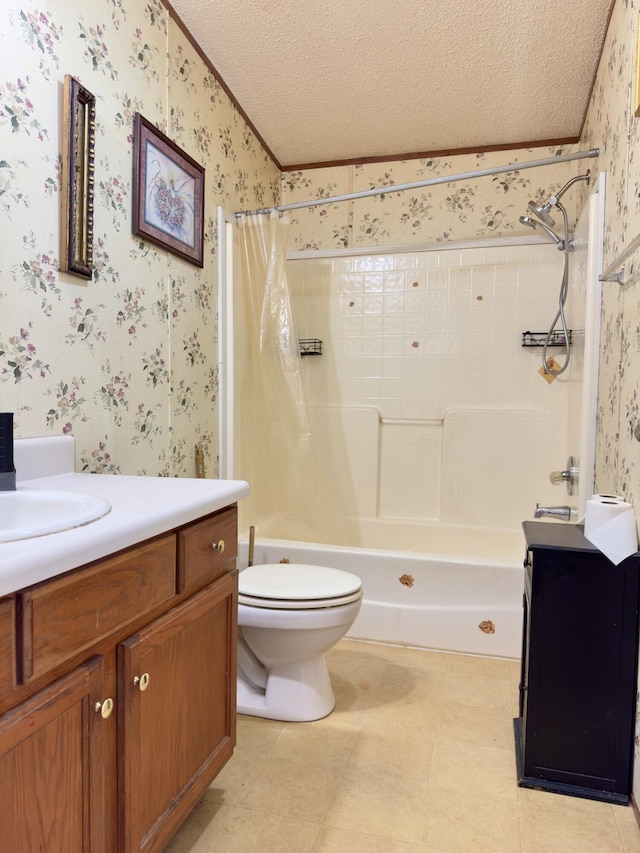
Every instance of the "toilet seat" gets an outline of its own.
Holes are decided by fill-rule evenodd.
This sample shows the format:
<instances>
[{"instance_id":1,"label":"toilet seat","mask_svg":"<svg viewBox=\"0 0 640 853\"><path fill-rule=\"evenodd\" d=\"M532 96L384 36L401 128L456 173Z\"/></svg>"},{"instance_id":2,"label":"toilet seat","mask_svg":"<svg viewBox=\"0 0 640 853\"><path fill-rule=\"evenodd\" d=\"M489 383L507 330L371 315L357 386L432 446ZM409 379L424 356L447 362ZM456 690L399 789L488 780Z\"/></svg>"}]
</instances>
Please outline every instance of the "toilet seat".
<instances>
[{"instance_id":1,"label":"toilet seat","mask_svg":"<svg viewBox=\"0 0 640 853\"><path fill-rule=\"evenodd\" d=\"M239 573L239 603L249 606L276 609L315 609L340 606L349 604L360 599L362 595L362 583L359 577L351 573L327 567L304 564L266 564L251 566Z\"/></svg>"}]
</instances>

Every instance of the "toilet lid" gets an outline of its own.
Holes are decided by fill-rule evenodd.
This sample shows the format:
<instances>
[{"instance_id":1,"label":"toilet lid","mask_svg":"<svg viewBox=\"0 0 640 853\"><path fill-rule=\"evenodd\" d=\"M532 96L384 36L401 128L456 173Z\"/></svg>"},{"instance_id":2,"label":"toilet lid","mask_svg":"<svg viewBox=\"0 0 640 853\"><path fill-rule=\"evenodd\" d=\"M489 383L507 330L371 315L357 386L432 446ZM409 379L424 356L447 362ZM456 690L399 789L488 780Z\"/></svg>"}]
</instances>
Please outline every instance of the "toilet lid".
<instances>
[{"instance_id":1,"label":"toilet lid","mask_svg":"<svg viewBox=\"0 0 640 853\"><path fill-rule=\"evenodd\" d=\"M317 606L329 599L340 599L340 603L346 603L341 599L356 600L363 589L361 579L354 574L333 568L302 564L283 563L255 565L242 570L239 575L239 593L242 599L251 598L283 602L298 602L300 606ZM331 601L334 605L339 602Z\"/></svg>"}]
</instances>

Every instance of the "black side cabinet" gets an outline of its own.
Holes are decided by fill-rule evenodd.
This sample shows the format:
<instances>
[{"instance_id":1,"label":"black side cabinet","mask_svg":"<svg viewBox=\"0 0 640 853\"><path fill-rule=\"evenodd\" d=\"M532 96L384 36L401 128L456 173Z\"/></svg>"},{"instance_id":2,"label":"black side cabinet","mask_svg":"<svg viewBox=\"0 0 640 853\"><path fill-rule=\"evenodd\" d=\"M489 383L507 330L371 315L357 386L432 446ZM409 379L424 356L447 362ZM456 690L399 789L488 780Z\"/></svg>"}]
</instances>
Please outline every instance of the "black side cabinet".
<instances>
[{"instance_id":1,"label":"black side cabinet","mask_svg":"<svg viewBox=\"0 0 640 853\"><path fill-rule=\"evenodd\" d=\"M514 720L518 785L627 805L631 791L638 636L639 576L640 554L631 556L616 566L584 538L582 526L556 523L523 522L527 548L525 567L524 622L519 717Z\"/></svg>"}]
</instances>

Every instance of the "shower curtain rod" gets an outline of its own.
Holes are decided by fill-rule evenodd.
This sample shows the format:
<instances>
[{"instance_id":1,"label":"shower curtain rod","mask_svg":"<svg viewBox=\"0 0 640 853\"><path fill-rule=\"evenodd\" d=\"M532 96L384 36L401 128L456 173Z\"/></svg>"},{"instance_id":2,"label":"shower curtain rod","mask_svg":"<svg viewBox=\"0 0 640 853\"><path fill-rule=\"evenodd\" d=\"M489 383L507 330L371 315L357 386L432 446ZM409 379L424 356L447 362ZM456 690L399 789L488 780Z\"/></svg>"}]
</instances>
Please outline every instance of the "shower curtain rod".
<instances>
[{"instance_id":1,"label":"shower curtain rod","mask_svg":"<svg viewBox=\"0 0 640 853\"><path fill-rule=\"evenodd\" d=\"M430 186L473 178L550 165L562 162L588 158L596 158L599 154L599 148L594 148L587 151L576 152L542 159L472 171L464 173L443 176L410 183L394 185L330 197L325 197L294 203L253 210L239 211L234 214L237 218L244 215L265 214L275 210L279 212L357 199Z\"/></svg>"}]
</instances>

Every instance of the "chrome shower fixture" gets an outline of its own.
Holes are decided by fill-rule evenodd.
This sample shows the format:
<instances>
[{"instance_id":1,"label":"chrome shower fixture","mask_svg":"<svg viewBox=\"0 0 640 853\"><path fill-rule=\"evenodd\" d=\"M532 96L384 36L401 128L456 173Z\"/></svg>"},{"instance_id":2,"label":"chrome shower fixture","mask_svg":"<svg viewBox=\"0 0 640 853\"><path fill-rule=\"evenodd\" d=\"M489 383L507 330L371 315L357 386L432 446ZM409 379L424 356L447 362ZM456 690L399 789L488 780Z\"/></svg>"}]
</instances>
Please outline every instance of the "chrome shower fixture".
<instances>
[{"instance_id":1,"label":"chrome shower fixture","mask_svg":"<svg viewBox=\"0 0 640 853\"><path fill-rule=\"evenodd\" d=\"M544 223L550 227L555 226L555 221L549 213L550 206L558 200L554 197L552 197L545 205L539 206L532 199L528 204L528 209Z\"/></svg>"},{"instance_id":2,"label":"chrome shower fixture","mask_svg":"<svg viewBox=\"0 0 640 853\"><path fill-rule=\"evenodd\" d=\"M570 358L570 336L567 328L564 308L568 292L569 282L569 254L573 244L570 238L567 210L560 202L560 198L576 181L590 181L590 171L585 174L573 177L554 196L553 194L543 206L530 201L527 208L538 218L533 220L529 215L521 216L519 220L522 224L534 229L542 229L553 239L557 248L563 252L564 258L564 267L558 302L559 306L546 337L542 352L542 362L544 374L548 374L554 377L559 375L568 369ZM552 342L556 325L560 321L566 349L565 363L556 370L547 358L547 351ZM555 223L549 213L550 207L555 207L562 213L564 230L564 239L560 238L552 229ZM544 508L540 508L542 515L548 511Z\"/></svg>"},{"instance_id":3,"label":"chrome shower fixture","mask_svg":"<svg viewBox=\"0 0 640 853\"><path fill-rule=\"evenodd\" d=\"M577 181L586 181L588 184L590 180L590 171L583 175L576 176L571 179L561 188L557 194L551 196L544 205L538 205L535 201L531 200L528 205L529 210L543 223L551 228L555 225L555 221L550 214L549 211L553 206L557 206L560 199L569 188Z\"/></svg>"},{"instance_id":4,"label":"chrome shower fixture","mask_svg":"<svg viewBox=\"0 0 640 853\"><path fill-rule=\"evenodd\" d=\"M558 249L564 249L565 243L551 228L541 222L537 221L526 215L520 217L519 221L523 224L533 229L542 228L555 242Z\"/></svg>"}]
</instances>

